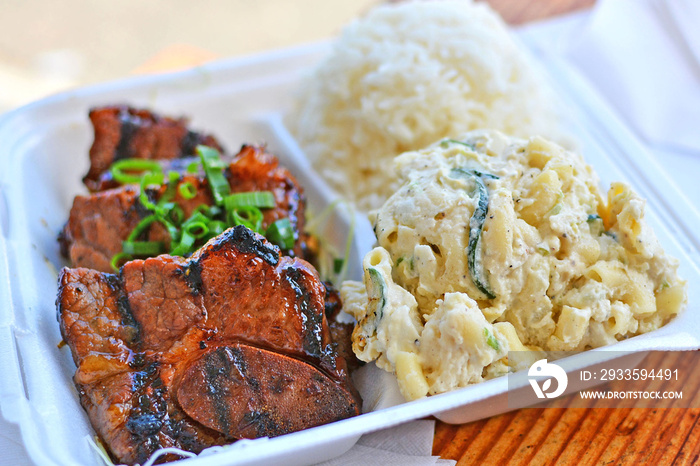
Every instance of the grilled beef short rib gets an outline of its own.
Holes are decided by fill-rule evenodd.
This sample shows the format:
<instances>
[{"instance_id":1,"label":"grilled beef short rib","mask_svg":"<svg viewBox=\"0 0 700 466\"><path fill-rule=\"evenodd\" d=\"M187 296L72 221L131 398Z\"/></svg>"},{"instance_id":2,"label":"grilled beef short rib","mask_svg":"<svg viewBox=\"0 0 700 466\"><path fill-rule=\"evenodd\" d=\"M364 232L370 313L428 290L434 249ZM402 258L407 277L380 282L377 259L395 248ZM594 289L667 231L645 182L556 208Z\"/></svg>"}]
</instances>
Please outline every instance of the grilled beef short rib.
<instances>
[{"instance_id":1,"label":"grilled beef short rib","mask_svg":"<svg viewBox=\"0 0 700 466\"><path fill-rule=\"evenodd\" d=\"M126 240L140 220L151 213L143 207L139 199L139 188L135 186L125 186L87 195L75 196L68 220L59 237L62 253L70 260L72 267L84 267L106 272L113 271L110 264L111 258L122 250L122 241ZM274 194L276 205L273 209L264 209L263 228L282 218L288 218L295 232L295 247L283 253L307 258L307 236L304 232L304 218L305 202L302 188L287 169L279 165L277 159L260 146L245 145L224 171L232 192L270 191ZM213 201L207 179L203 176L183 173L177 184L190 183L197 189L197 195L187 201L177 189L174 201L182 208L186 219L201 204L212 205ZM162 225L154 223L146 233L146 241L169 241L168 233ZM168 187L164 186L149 191L149 197L155 200L159 199Z\"/></svg>"},{"instance_id":2,"label":"grilled beef short rib","mask_svg":"<svg viewBox=\"0 0 700 466\"><path fill-rule=\"evenodd\" d=\"M64 268L60 274L57 307L62 336L69 346L77 367L74 381L91 422L116 459L126 463L144 462L157 448L173 446L195 452L241 438L279 435L360 414L358 396L350 382L345 361L338 355L324 312L326 290L313 267L303 260L280 255L279 249L243 226L237 226L210 241L189 259L165 255L126 263L117 275L83 268Z\"/></svg>"},{"instance_id":3,"label":"grilled beef short rib","mask_svg":"<svg viewBox=\"0 0 700 466\"><path fill-rule=\"evenodd\" d=\"M222 151L220 144L213 136L200 133L188 129L186 119L160 116L148 110L134 108L126 106L109 106L92 109L89 114L94 131L94 140L90 150L90 168L83 181L90 191L98 191L118 186L107 174L112 163L120 159L133 158L167 160L194 156L196 146L200 144L206 145Z\"/></svg>"}]
</instances>

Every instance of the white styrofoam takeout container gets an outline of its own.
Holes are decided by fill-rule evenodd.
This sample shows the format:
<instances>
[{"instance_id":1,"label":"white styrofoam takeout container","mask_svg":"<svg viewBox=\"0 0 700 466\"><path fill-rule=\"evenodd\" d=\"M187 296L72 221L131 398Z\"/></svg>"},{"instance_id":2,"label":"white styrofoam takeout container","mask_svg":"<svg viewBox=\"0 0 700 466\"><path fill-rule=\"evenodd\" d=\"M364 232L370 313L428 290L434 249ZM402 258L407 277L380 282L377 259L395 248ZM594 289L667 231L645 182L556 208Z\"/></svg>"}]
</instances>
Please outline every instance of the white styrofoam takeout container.
<instances>
[{"instance_id":1,"label":"white styrofoam takeout container","mask_svg":"<svg viewBox=\"0 0 700 466\"><path fill-rule=\"evenodd\" d=\"M224 61L173 74L136 78L64 93L0 116L0 375L0 407L4 418L19 425L28 454L36 464L98 464L99 460L86 441L93 433L71 380L75 370L68 348L57 348L60 339L55 308L57 270L64 265L55 237L67 218L74 195L85 191L80 180L87 169L91 130L86 114L92 106L121 103L147 107L162 114L191 116L192 127L216 134L231 152L243 143L265 141L306 188L311 210L318 212L333 199L333 194L315 174L281 121L299 79L328 49L328 44L316 44L248 58ZM572 128L582 143L582 153L598 172L605 190L612 180L627 180L647 201L647 217L668 252L681 260L679 272L689 283L689 305L685 312L668 325L656 331L562 361L567 369L578 369L607 359L606 350L696 349L700 347L700 214L666 174L582 79L563 62L540 56L560 96L569 103ZM343 454L362 434L432 414L447 422L462 423L508 411L506 377L458 390L364 414L358 417L272 439L239 442L215 455L185 460L189 464L308 464ZM362 258L374 241L368 222L358 217L358 230L352 246L350 277L359 278ZM327 232L340 250L348 230L348 216L339 210Z\"/></svg>"}]
</instances>

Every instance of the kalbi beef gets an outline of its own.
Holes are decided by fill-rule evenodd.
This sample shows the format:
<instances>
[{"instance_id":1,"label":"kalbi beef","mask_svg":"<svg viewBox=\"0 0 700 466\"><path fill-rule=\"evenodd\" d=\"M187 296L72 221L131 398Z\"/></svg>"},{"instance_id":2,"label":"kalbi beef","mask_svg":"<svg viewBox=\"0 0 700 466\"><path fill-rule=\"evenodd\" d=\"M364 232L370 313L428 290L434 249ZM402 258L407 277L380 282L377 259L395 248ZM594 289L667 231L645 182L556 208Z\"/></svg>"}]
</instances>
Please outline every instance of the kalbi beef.
<instances>
[{"instance_id":1,"label":"kalbi beef","mask_svg":"<svg viewBox=\"0 0 700 466\"><path fill-rule=\"evenodd\" d=\"M281 256L277 247L240 225L213 239L189 259L165 256L125 263L118 276L82 268L61 270L57 306L62 336L70 347L77 369L74 379L82 402L92 423L117 460L128 463L143 462L157 448L173 446L196 452L236 439L279 435L359 414L359 398L350 383L345 361L337 354L324 313L325 288L312 267L301 259Z\"/></svg>"},{"instance_id":2,"label":"kalbi beef","mask_svg":"<svg viewBox=\"0 0 700 466\"><path fill-rule=\"evenodd\" d=\"M139 187L125 186L85 196L75 196L69 219L59 238L63 254L70 260L73 267L86 267L105 272L112 271L110 263L112 257L121 251L122 244L140 220L151 213L144 208L139 200ZM270 191L275 195L276 207L263 210L263 228L282 218L288 218L295 232L295 247L283 253L305 258L306 250L306 236L303 231L305 204L302 189L288 170L280 166L276 158L257 146L244 146L224 172L229 182L232 192L261 191ZM197 194L193 199L185 200L178 191L174 200L183 210L186 218L201 204L211 205L213 201L207 179L201 176L184 174L178 183L190 182L197 190ZM145 234L145 240L168 242L169 238L167 231L161 224L154 223ZM167 189L165 185L148 192L150 198L159 199Z\"/></svg>"},{"instance_id":3,"label":"kalbi beef","mask_svg":"<svg viewBox=\"0 0 700 466\"><path fill-rule=\"evenodd\" d=\"M325 298L325 313L329 326L333 341L337 344L337 349L338 353L346 362L351 373L360 366L360 362L355 355L352 349L352 335L354 328L354 323L344 323L338 320L338 316L342 310L342 303L340 295L337 289L329 282L323 282L326 289Z\"/></svg>"},{"instance_id":4,"label":"kalbi beef","mask_svg":"<svg viewBox=\"0 0 700 466\"><path fill-rule=\"evenodd\" d=\"M183 118L175 119L157 115L149 111L123 106L112 106L92 109L89 114L94 130L94 140L90 150L90 168L83 181L91 192L117 186L107 178L102 177L114 161L126 158L156 159L163 160L195 156L195 146L202 144L222 150L220 145L214 137L192 131L187 128L187 120Z\"/></svg>"}]
</instances>

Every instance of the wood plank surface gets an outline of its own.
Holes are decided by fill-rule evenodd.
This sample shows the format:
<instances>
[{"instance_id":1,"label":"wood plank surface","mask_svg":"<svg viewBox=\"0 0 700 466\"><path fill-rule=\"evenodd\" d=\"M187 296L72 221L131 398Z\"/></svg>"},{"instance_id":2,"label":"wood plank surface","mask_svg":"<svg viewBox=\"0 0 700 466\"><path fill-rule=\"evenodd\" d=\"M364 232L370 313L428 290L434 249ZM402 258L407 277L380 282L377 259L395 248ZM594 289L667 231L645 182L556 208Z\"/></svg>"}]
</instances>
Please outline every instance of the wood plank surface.
<instances>
[{"instance_id":1,"label":"wood plank surface","mask_svg":"<svg viewBox=\"0 0 700 466\"><path fill-rule=\"evenodd\" d=\"M700 408L668 407L670 402L654 402L651 408L611 408L602 401L592 401L589 408L570 407L575 398L569 398L556 408L527 408L462 425L450 425L437 421L433 453L443 458L457 460L459 465L547 465L551 464L570 465L637 465L700 464ZM676 383L662 382L654 379L635 385L634 389L649 391L683 391L684 406L700 406L700 373L697 369L698 352L678 353L652 353L644 362L644 368L676 368L681 375Z\"/></svg>"},{"instance_id":2,"label":"wood plank surface","mask_svg":"<svg viewBox=\"0 0 700 466\"><path fill-rule=\"evenodd\" d=\"M700 464L700 409L682 408L564 408L527 408L462 425L451 425L437 421L433 449L433 453L443 458L457 460L458 465L639 465ZM591 7L596 0L487 0L490 5L510 24L517 25ZM693 394L696 399L692 405L700 406L700 371L689 368L690 377L684 385L684 394Z\"/></svg>"}]
</instances>

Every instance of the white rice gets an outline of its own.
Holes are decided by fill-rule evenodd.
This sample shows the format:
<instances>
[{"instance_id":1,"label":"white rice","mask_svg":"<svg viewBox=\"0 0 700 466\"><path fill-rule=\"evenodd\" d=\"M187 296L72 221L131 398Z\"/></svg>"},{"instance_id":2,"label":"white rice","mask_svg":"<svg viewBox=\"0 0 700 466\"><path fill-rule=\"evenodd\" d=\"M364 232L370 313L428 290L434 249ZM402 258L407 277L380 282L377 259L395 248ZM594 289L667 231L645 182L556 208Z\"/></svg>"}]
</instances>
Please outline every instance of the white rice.
<instances>
[{"instance_id":1,"label":"white rice","mask_svg":"<svg viewBox=\"0 0 700 466\"><path fill-rule=\"evenodd\" d=\"M460 1L412 2L376 7L365 17L347 26L330 54L304 82L298 96L298 104L287 123L314 166L339 193L365 210L379 207L395 188L392 158L405 151L419 149L442 138L461 134L472 129L493 128L520 137L541 135L558 140L557 119L551 99L532 66L514 41L502 19L485 4Z\"/></svg>"}]
</instances>

